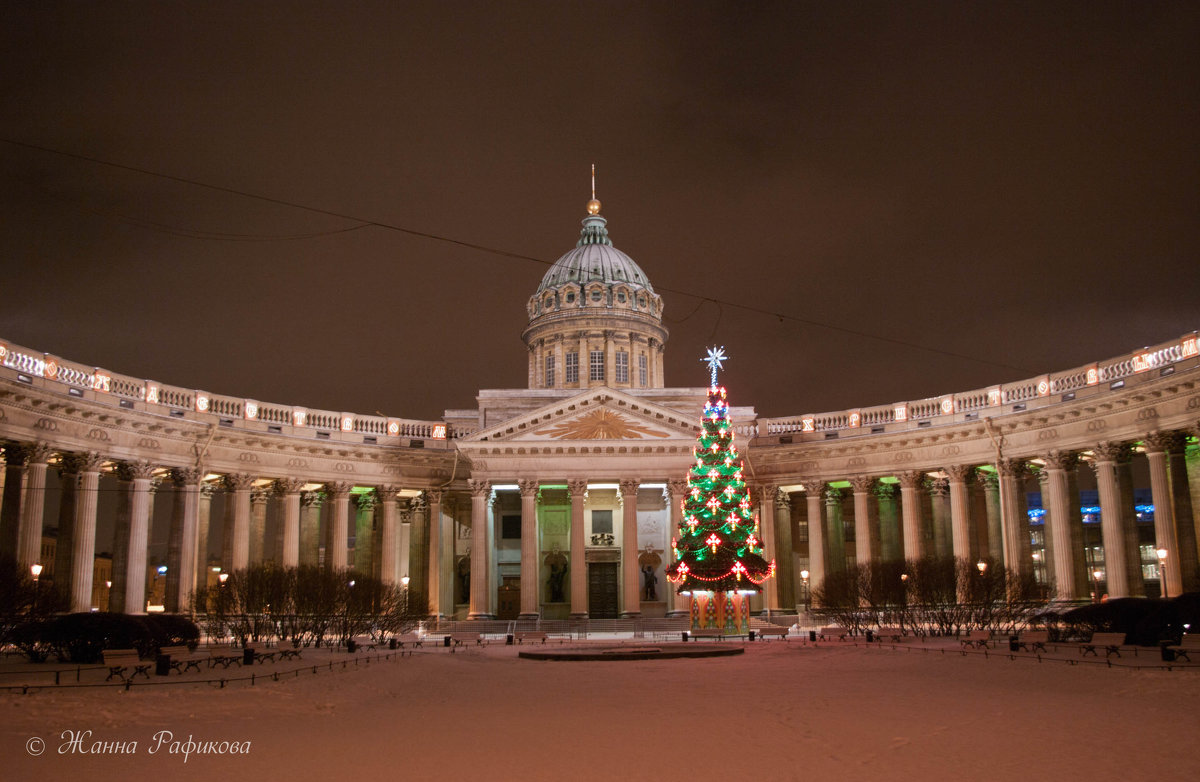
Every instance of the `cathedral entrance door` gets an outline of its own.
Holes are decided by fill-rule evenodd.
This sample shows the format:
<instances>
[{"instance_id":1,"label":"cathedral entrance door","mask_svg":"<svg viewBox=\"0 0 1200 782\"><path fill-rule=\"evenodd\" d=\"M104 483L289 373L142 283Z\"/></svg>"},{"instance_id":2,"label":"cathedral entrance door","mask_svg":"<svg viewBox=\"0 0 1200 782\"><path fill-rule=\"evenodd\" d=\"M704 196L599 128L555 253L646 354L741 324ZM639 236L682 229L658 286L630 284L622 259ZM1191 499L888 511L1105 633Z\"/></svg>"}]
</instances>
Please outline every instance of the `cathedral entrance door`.
<instances>
[{"instance_id":1,"label":"cathedral entrance door","mask_svg":"<svg viewBox=\"0 0 1200 782\"><path fill-rule=\"evenodd\" d=\"M613 619L618 618L618 563L600 562L593 562L588 564L589 603L588 608L589 617L597 619Z\"/></svg>"},{"instance_id":2,"label":"cathedral entrance door","mask_svg":"<svg viewBox=\"0 0 1200 782\"><path fill-rule=\"evenodd\" d=\"M520 578L506 576L498 590L498 601L497 619L506 620L512 620L517 618L520 610Z\"/></svg>"}]
</instances>

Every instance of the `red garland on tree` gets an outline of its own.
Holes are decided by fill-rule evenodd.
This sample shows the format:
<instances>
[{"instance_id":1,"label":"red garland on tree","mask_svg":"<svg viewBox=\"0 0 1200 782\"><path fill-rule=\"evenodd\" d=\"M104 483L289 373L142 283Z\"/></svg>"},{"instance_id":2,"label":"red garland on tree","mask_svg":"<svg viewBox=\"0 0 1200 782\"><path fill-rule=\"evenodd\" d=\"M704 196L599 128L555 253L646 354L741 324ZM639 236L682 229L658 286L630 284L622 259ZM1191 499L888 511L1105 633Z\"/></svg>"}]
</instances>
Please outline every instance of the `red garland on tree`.
<instances>
[{"instance_id":1,"label":"red garland on tree","mask_svg":"<svg viewBox=\"0 0 1200 782\"><path fill-rule=\"evenodd\" d=\"M694 452L695 461L688 474L688 491L682 503L682 519L672 543L673 560L667 571L667 579L677 587L678 594L690 596L693 603L691 611L693 629L709 627L745 632L748 619L747 597L762 592L762 582L774 575L775 563L765 560L757 519L743 475L743 463L735 445L725 389L717 385L716 373L725 357L723 348L712 348L705 359L710 367L712 380L703 414L701 431Z\"/></svg>"}]
</instances>

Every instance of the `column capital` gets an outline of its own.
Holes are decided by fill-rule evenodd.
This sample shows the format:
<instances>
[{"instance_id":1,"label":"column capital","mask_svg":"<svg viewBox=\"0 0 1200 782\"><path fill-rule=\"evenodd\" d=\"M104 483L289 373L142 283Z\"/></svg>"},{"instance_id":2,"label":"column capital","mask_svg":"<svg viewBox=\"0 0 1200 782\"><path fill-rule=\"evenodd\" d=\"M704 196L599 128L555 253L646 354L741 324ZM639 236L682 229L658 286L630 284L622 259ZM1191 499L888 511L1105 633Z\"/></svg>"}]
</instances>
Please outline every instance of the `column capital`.
<instances>
[{"instance_id":1,"label":"column capital","mask_svg":"<svg viewBox=\"0 0 1200 782\"><path fill-rule=\"evenodd\" d=\"M60 477L73 476L78 475L82 470L82 455L74 452L64 452L60 454L57 466L57 471Z\"/></svg>"},{"instance_id":2,"label":"column capital","mask_svg":"<svg viewBox=\"0 0 1200 782\"><path fill-rule=\"evenodd\" d=\"M876 483L877 477L866 475L855 475L850 478L851 487L853 493L866 493L872 490Z\"/></svg>"},{"instance_id":3,"label":"column capital","mask_svg":"<svg viewBox=\"0 0 1200 782\"><path fill-rule=\"evenodd\" d=\"M25 444L28 464L46 464L54 450L49 444L43 441L37 441L30 444Z\"/></svg>"},{"instance_id":4,"label":"column capital","mask_svg":"<svg viewBox=\"0 0 1200 782\"><path fill-rule=\"evenodd\" d=\"M672 499L681 498L688 492L688 487L686 479L675 478L667 479L667 489Z\"/></svg>"},{"instance_id":5,"label":"column capital","mask_svg":"<svg viewBox=\"0 0 1200 782\"><path fill-rule=\"evenodd\" d=\"M261 486L252 486L251 491L251 500L252 504L259 505L264 504L268 501L271 491L269 487Z\"/></svg>"},{"instance_id":6,"label":"column capital","mask_svg":"<svg viewBox=\"0 0 1200 782\"><path fill-rule=\"evenodd\" d=\"M914 489L921 488L924 482L925 476L924 471L905 471L896 476L902 489Z\"/></svg>"},{"instance_id":7,"label":"column capital","mask_svg":"<svg viewBox=\"0 0 1200 782\"><path fill-rule=\"evenodd\" d=\"M1049 452L1043 457L1046 467L1046 471L1055 470L1064 470L1068 471L1073 470L1078 466L1079 458L1078 453L1073 451L1065 451L1055 450Z\"/></svg>"},{"instance_id":8,"label":"column capital","mask_svg":"<svg viewBox=\"0 0 1200 782\"><path fill-rule=\"evenodd\" d=\"M873 491L878 499L895 499L898 492L898 484L890 483L880 481L874 486Z\"/></svg>"},{"instance_id":9,"label":"column capital","mask_svg":"<svg viewBox=\"0 0 1200 782\"><path fill-rule=\"evenodd\" d=\"M803 489L808 496L820 496L823 492L826 485L825 481L813 479L805 479L801 478L800 482Z\"/></svg>"},{"instance_id":10,"label":"column capital","mask_svg":"<svg viewBox=\"0 0 1200 782\"><path fill-rule=\"evenodd\" d=\"M517 484L521 498L536 497L539 487L539 482L535 479L518 479Z\"/></svg>"},{"instance_id":11,"label":"column capital","mask_svg":"<svg viewBox=\"0 0 1200 782\"><path fill-rule=\"evenodd\" d=\"M10 441L3 442L5 461L9 467L19 467L24 466L29 456L29 445Z\"/></svg>"},{"instance_id":12,"label":"column capital","mask_svg":"<svg viewBox=\"0 0 1200 782\"><path fill-rule=\"evenodd\" d=\"M423 493L409 499L409 507L413 513L424 513L427 509L428 503Z\"/></svg>"},{"instance_id":13,"label":"column capital","mask_svg":"<svg viewBox=\"0 0 1200 782\"><path fill-rule=\"evenodd\" d=\"M470 492L473 498L480 497L485 497L491 492L491 484L488 480L470 478L467 482Z\"/></svg>"},{"instance_id":14,"label":"column capital","mask_svg":"<svg viewBox=\"0 0 1200 782\"><path fill-rule=\"evenodd\" d=\"M587 496L587 479L571 479L567 481L568 493L571 498Z\"/></svg>"},{"instance_id":15,"label":"column capital","mask_svg":"<svg viewBox=\"0 0 1200 782\"><path fill-rule=\"evenodd\" d=\"M1142 440L1147 453L1157 453L1162 452L1179 453L1183 451L1186 446L1186 434L1177 431L1170 430L1166 431L1157 431L1148 433Z\"/></svg>"},{"instance_id":16,"label":"column capital","mask_svg":"<svg viewBox=\"0 0 1200 782\"><path fill-rule=\"evenodd\" d=\"M632 498L637 496L639 487L641 482L640 479L627 479L619 481L620 493L623 498L628 496Z\"/></svg>"},{"instance_id":17,"label":"column capital","mask_svg":"<svg viewBox=\"0 0 1200 782\"><path fill-rule=\"evenodd\" d=\"M279 495L299 494L306 482L299 478L289 477L285 478L276 479L272 485L273 490Z\"/></svg>"},{"instance_id":18,"label":"column capital","mask_svg":"<svg viewBox=\"0 0 1200 782\"><path fill-rule=\"evenodd\" d=\"M254 476L247 473L234 473L223 476L222 480L224 489L229 492L242 491L250 490L253 486L254 480Z\"/></svg>"},{"instance_id":19,"label":"column capital","mask_svg":"<svg viewBox=\"0 0 1200 782\"><path fill-rule=\"evenodd\" d=\"M1104 441L1096 444L1092 449L1094 459L1096 463L1108 462L1120 462L1128 460L1129 456L1129 448L1128 444L1121 442Z\"/></svg>"},{"instance_id":20,"label":"column capital","mask_svg":"<svg viewBox=\"0 0 1200 782\"><path fill-rule=\"evenodd\" d=\"M971 479L975 471L974 465L950 465L942 468L951 483L965 483Z\"/></svg>"},{"instance_id":21,"label":"column capital","mask_svg":"<svg viewBox=\"0 0 1200 782\"><path fill-rule=\"evenodd\" d=\"M322 502L322 496L320 492L311 490L309 491L300 491L300 501L302 507L317 507L319 508Z\"/></svg>"},{"instance_id":22,"label":"column capital","mask_svg":"<svg viewBox=\"0 0 1200 782\"><path fill-rule=\"evenodd\" d=\"M146 480L152 478L156 468L152 463L147 460L132 461L118 462L116 466L116 472L119 480L129 482L136 480Z\"/></svg>"},{"instance_id":23,"label":"column capital","mask_svg":"<svg viewBox=\"0 0 1200 782\"><path fill-rule=\"evenodd\" d=\"M997 464L997 469L1000 475L1007 478L1021 479L1029 472L1028 467L1024 459L1016 458L1010 458L1008 459L1000 459Z\"/></svg>"},{"instance_id":24,"label":"column capital","mask_svg":"<svg viewBox=\"0 0 1200 782\"><path fill-rule=\"evenodd\" d=\"M774 499L776 509L788 509L791 505L791 501L790 494L784 491L780 488L776 486Z\"/></svg>"},{"instance_id":25,"label":"column capital","mask_svg":"<svg viewBox=\"0 0 1200 782\"><path fill-rule=\"evenodd\" d=\"M211 501L215 494L218 488L216 482L204 481L199 484L200 495L202 499L209 500Z\"/></svg>"},{"instance_id":26,"label":"column capital","mask_svg":"<svg viewBox=\"0 0 1200 782\"><path fill-rule=\"evenodd\" d=\"M353 483L346 481L335 481L333 482L328 482L324 484L324 489L332 498L339 499L343 497L349 493L353 487Z\"/></svg>"},{"instance_id":27,"label":"column capital","mask_svg":"<svg viewBox=\"0 0 1200 782\"><path fill-rule=\"evenodd\" d=\"M924 486L931 496L938 497L944 497L949 495L949 486L950 482L948 478L928 478Z\"/></svg>"},{"instance_id":28,"label":"column capital","mask_svg":"<svg viewBox=\"0 0 1200 782\"><path fill-rule=\"evenodd\" d=\"M444 496L446 493L443 489L437 488L432 488L424 490L424 495L430 504L442 504Z\"/></svg>"},{"instance_id":29,"label":"column capital","mask_svg":"<svg viewBox=\"0 0 1200 782\"><path fill-rule=\"evenodd\" d=\"M196 468L184 467L170 469L170 477L175 486L180 488L188 486L197 486L202 476L200 470Z\"/></svg>"},{"instance_id":30,"label":"column capital","mask_svg":"<svg viewBox=\"0 0 1200 782\"><path fill-rule=\"evenodd\" d=\"M353 495L353 500L356 507L359 511L368 512L373 511L377 503L377 495L373 492L367 492Z\"/></svg>"},{"instance_id":31,"label":"column capital","mask_svg":"<svg viewBox=\"0 0 1200 782\"><path fill-rule=\"evenodd\" d=\"M87 452L80 455L80 471L83 473L94 473L99 472L104 464L110 460L96 452Z\"/></svg>"},{"instance_id":32,"label":"column capital","mask_svg":"<svg viewBox=\"0 0 1200 782\"><path fill-rule=\"evenodd\" d=\"M842 500L843 494L842 490L831 485L833 484L826 483L823 494L827 504L834 504L838 503Z\"/></svg>"}]
</instances>

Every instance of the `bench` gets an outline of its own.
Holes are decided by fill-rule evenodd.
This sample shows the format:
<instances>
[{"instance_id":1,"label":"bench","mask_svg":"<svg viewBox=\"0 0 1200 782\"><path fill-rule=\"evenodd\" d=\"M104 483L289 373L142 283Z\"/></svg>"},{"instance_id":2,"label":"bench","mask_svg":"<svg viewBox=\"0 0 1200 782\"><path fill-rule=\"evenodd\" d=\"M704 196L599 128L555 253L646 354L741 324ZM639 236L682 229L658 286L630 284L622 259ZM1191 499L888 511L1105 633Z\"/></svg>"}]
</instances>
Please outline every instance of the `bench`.
<instances>
[{"instance_id":1,"label":"bench","mask_svg":"<svg viewBox=\"0 0 1200 782\"><path fill-rule=\"evenodd\" d=\"M844 628L840 626L828 626L820 629L817 633L819 639L824 640L835 638L840 641L844 641L848 635L848 631Z\"/></svg>"},{"instance_id":2,"label":"bench","mask_svg":"<svg viewBox=\"0 0 1200 782\"><path fill-rule=\"evenodd\" d=\"M720 640L726 638L728 634L723 630L719 628L701 628L699 629L693 629L688 631L688 637L693 638L714 638Z\"/></svg>"},{"instance_id":3,"label":"bench","mask_svg":"<svg viewBox=\"0 0 1200 782\"><path fill-rule=\"evenodd\" d=\"M964 637L959 639L961 648L987 648L991 639L991 631L984 629L982 630L972 630Z\"/></svg>"},{"instance_id":4,"label":"bench","mask_svg":"<svg viewBox=\"0 0 1200 782\"><path fill-rule=\"evenodd\" d=\"M1177 658L1182 657L1190 662L1189 652L1200 651L1200 634L1184 634L1179 645L1169 645L1165 648L1174 652Z\"/></svg>"},{"instance_id":5,"label":"bench","mask_svg":"<svg viewBox=\"0 0 1200 782\"><path fill-rule=\"evenodd\" d=\"M483 634L472 632L460 632L456 633L452 633L448 636L451 640L452 650L461 645L469 644L473 642L477 645L483 645Z\"/></svg>"},{"instance_id":6,"label":"bench","mask_svg":"<svg viewBox=\"0 0 1200 782\"><path fill-rule=\"evenodd\" d=\"M410 644L413 648L421 647L423 643L423 639L419 636L413 633L396 636L395 640L399 648L403 648L406 643Z\"/></svg>"},{"instance_id":7,"label":"bench","mask_svg":"<svg viewBox=\"0 0 1200 782\"><path fill-rule=\"evenodd\" d=\"M1018 642L1018 648L1033 652L1040 651L1046 652L1046 645L1049 641L1049 630L1030 630L1021 632Z\"/></svg>"},{"instance_id":8,"label":"bench","mask_svg":"<svg viewBox=\"0 0 1200 782\"><path fill-rule=\"evenodd\" d=\"M1113 654L1121 657L1120 648L1125 642L1125 633L1104 633L1098 632L1093 634L1090 641L1080 644L1081 657L1090 653L1098 657L1097 647L1102 647L1106 653L1106 658Z\"/></svg>"},{"instance_id":9,"label":"bench","mask_svg":"<svg viewBox=\"0 0 1200 782\"><path fill-rule=\"evenodd\" d=\"M165 646L159 650L159 654L169 657L171 670L178 671L181 675L193 667L199 672L201 663L208 660L209 656L204 653L195 653L188 646Z\"/></svg>"},{"instance_id":10,"label":"bench","mask_svg":"<svg viewBox=\"0 0 1200 782\"><path fill-rule=\"evenodd\" d=\"M771 637L781 638L787 640L789 632L789 628L778 626L772 626L770 627L762 627L755 630L758 637L764 639Z\"/></svg>"},{"instance_id":11,"label":"bench","mask_svg":"<svg viewBox=\"0 0 1200 782\"><path fill-rule=\"evenodd\" d=\"M210 647L208 655L209 663L209 667L212 668L219 664L226 668L235 663L241 664L244 657L242 650L235 647Z\"/></svg>"},{"instance_id":12,"label":"bench","mask_svg":"<svg viewBox=\"0 0 1200 782\"><path fill-rule=\"evenodd\" d=\"M356 636L349 640L354 644L355 649L364 648L369 651L373 651L376 649L377 643L375 639L370 636Z\"/></svg>"},{"instance_id":13,"label":"bench","mask_svg":"<svg viewBox=\"0 0 1200 782\"><path fill-rule=\"evenodd\" d=\"M274 650L279 660L296 659L300 659L302 650L298 645L286 646L280 645Z\"/></svg>"},{"instance_id":14,"label":"bench","mask_svg":"<svg viewBox=\"0 0 1200 782\"><path fill-rule=\"evenodd\" d=\"M276 650L268 647L264 642L253 642L245 645L244 649L249 650L253 653L252 660L260 664L269 661L274 662L276 657Z\"/></svg>"},{"instance_id":15,"label":"bench","mask_svg":"<svg viewBox=\"0 0 1200 782\"><path fill-rule=\"evenodd\" d=\"M547 633L543 631L520 631L516 633L516 639L518 643L522 643L526 640L535 641L540 641L544 645L547 641Z\"/></svg>"},{"instance_id":16,"label":"bench","mask_svg":"<svg viewBox=\"0 0 1200 782\"><path fill-rule=\"evenodd\" d=\"M108 681L115 677L119 678L123 681L128 681L140 674L144 675L148 680L150 676L149 671L153 663L148 662L144 663L140 660L138 653L135 649L120 649L102 651L104 665L108 667L109 673L104 681ZM132 673L127 673L132 669Z\"/></svg>"},{"instance_id":17,"label":"bench","mask_svg":"<svg viewBox=\"0 0 1200 782\"><path fill-rule=\"evenodd\" d=\"M877 639L882 642L884 638L888 638L894 643L900 643L904 634L902 628L896 627L880 627L876 632Z\"/></svg>"}]
</instances>

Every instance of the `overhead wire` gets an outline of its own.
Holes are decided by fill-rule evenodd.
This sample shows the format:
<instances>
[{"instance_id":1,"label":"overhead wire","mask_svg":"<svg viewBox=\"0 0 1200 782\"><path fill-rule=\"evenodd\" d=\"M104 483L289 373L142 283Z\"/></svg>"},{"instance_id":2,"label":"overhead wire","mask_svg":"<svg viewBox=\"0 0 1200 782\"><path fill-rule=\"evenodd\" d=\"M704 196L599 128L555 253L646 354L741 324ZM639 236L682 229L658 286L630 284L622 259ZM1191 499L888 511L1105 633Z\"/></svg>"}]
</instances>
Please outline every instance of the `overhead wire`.
<instances>
[{"instance_id":1,"label":"overhead wire","mask_svg":"<svg viewBox=\"0 0 1200 782\"><path fill-rule=\"evenodd\" d=\"M526 261L549 267L555 262L538 257L372 219L256 193L179 176L8 138L0 137L0 141L10 145L183 184L359 223L352 230L373 227L461 247L509 259ZM781 322L791 322L829 330L857 337L1030 374L1033 370L986 358L830 323L670 287L656 286L656 290L705 301L775 318Z\"/></svg>"}]
</instances>

